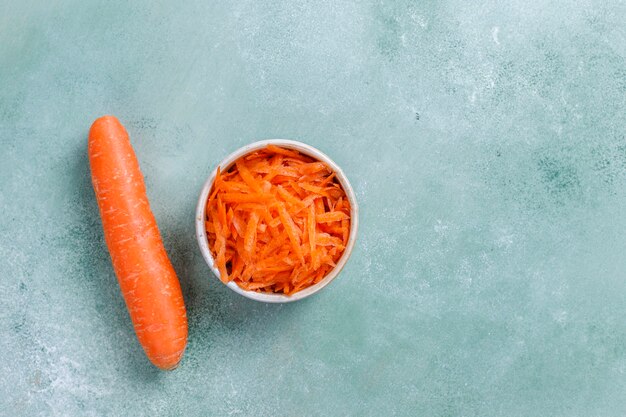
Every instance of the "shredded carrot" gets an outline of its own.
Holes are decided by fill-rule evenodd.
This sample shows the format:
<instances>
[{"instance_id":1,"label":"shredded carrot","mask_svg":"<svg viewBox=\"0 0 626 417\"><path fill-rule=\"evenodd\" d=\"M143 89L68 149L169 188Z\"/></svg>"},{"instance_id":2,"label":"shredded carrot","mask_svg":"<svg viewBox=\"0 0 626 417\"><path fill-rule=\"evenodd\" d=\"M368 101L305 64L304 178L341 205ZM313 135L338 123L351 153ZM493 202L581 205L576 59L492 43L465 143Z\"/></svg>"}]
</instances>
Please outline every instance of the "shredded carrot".
<instances>
[{"instance_id":1,"label":"shredded carrot","mask_svg":"<svg viewBox=\"0 0 626 417\"><path fill-rule=\"evenodd\" d=\"M342 212L336 211L330 211L332 212L327 212L322 214L318 214L316 218L317 218L317 221L321 223L325 223L339 221L346 219L350 218L349 217L348 215Z\"/></svg>"},{"instance_id":2,"label":"shredded carrot","mask_svg":"<svg viewBox=\"0 0 626 417\"><path fill-rule=\"evenodd\" d=\"M246 257L251 257L253 249L255 244L257 232L257 228L259 217L256 212L252 212L249 219L244 238L244 250L248 256Z\"/></svg>"},{"instance_id":3,"label":"shredded carrot","mask_svg":"<svg viewBox=\"0 0 626 417\"><path fill-rule=\"evenodd\" d=\"M305 157L297 151L290 150L277 146L273 145L269 145L266 147L266 151L273 153L282 155L287 156L293 158L297 160L306 160L306 157Z\"/></svg>"},{"instance_id":4,"label":"shredded carrot","mask_svg":"<svg viewBox=\"0 0 626 417\"><path fill-rule=\"evenodd\" d=\"M244 162L240 160L236 162L236 166L241 177L248 186L256 192L262 192L261 187L258 181L257 181L249 170Z\"/></svg>"},{"instance_id":5,"label":"shredded carrot","mask_svg":"<svg viewBox=\"0 0 626 417\"><path fill-rule=\"evenodd\" d=\"M315 209L313 205L310 205L307 219L308 229L308 236L310 248L310 253L313 255L314 254L317 242L316 241L316 234Z\"/></svg>"},{"instance_id":6,"label":"shredded carrot","mask_svg":"<svg viewBox=\"0 0 626 417\"><path fill-rule=\"evenodd\" d=\"M336 266L346 247L350 229L350 205L343 189L337 180L334 172L325 164L295 150L270 145L265 148L251 153L239 159L228 169L223 171L218 168L216 179L207 202L205 225L211 250L221 279L225 282L233 281L245 290L275 293L292 294L319 282Z\"/></svg>"},{"instance_id":7,"label":"shredded carrot","mask_svg":"<svg viewBox=\"0 0 626 417\"><path fill-rule=\"evenodd\" d=\"M304 260L302 252L300 245L300 241L296 227L293 220L287 211L284 203L281 203L278 210L280 219L283 226L291 242L293 250L300 260L302 264L304 264Z\"/></svg>"},{"instance_id":8,"label":"shredded carrot","mask_svg":"<svg viewBox=\"0 0 626 417\"><path fill-rule=\"evenodd\" d=\"M349 220L347 219L342 219L341 223L342 227L342 241L344 246L348 244L347 243L349 235Z\"/></svg>"},{"instance_id":9,"label":"shredded carrot","mask_svg":"<svg viewBox=\"0 0 626 417\"><path fill-rule=\"evenodd\" d=\"M222 201L229 203L238 203L253 202L251 203L262 201L267 201L272 199L272 195L258 193L258 194L235 193L229 192L221 193Z\"/></svg>"},{"instance_id":10,"label":"shredded carrot","mask_svg":"<svg viewBox=\"0 0 626 417\"><path fill-rule=\"evenodd\" d=\"M328 195L326 191L323 187L316 186L311 184L303 183L304 184L299 184L300 187L306 190L323 196L327 196Z\"/></svg>"},{"instance_id":11,"label":"shredded carrot","mask_svg":"<svg viewBox=\"0 0 626 417\"><path fill-rule=\"evenodd\" d=\"M291 194L280 185L276 186L278 193L283 199L291 204L301 207L303 207L303 202L302 200L297 198Z\"/></svg>"}]
</instances>

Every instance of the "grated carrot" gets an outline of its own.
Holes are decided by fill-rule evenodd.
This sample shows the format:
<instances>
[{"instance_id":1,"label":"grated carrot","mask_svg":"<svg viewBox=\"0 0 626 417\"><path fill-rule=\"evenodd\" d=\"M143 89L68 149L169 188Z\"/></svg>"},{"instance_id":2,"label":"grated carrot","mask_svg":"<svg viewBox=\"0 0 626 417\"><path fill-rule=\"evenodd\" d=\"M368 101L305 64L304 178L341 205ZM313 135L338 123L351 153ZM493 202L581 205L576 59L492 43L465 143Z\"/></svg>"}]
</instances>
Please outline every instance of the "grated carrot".
<instances>
[{"instance_id":1,"label":"grated carrot","mask_svg":"<svg viewBox=\"0 0 626 417\"><path fill-rule=\"evenodd\" d=\"M254 194L239 193L229 192L221 193L222 201L229 203L244 203L248 202L252 203L262 201L268 201L272 199L272 195L260 193Z\"/></svg>"},{"instance_id":2,"label":"grated carrot","mask_svg":"<svg viewBox=\"0 0 626 417\"><path fill-rule=\"evenodd\" d=\"M261 187L258 181L254 177L247 167L244 161L240 160L236 162L236 166L238 170L239 174L244 181L250 188L256 192L262 192Z\"/></svg>"},{"instance_id":3,"label":"grated carrot","mask_svg":"<svg viewBox=\"0 0 626 417\"><path fill-rule=\"evenodd\" d=\"M337 180L334 172L325 164L294 150L270 145L265 148L251 153L237 160L230 169L223 171L218 169L216 179L207 202L205 225L211 250L221 279L225 282L233 281L244 290L291 294L321 281L339 261L347 244L350 228L350 206L343 189Z\"/></svg>"},{"instance_id":4,"label":"grated carrot","mask_svg":"<svg viewBox=\"0 0 626 417\"><path fill-rule=\"evenodd\" d=\"M332 212L327 212L322 214L318 214L316 217L318 222L322 223L326 223L344 220L344 219L348 219L350 217L348 215L342 212L338 211L330 211Z\"/></svg>"},{"instance_id":5,"label":"grated carrot","mask_svg":"<svg viewBox=\"0 0 626 417\"><path fill-rule=\"evenodd\" d=\"M257 228L259 217L256 212L252 212L246 228L244 239L244 250L249 258L252 256L253 249L256 242Z\"/></svg>"},{"instance_id":6,"label":"grated carrot","mask_svg":"<svg viewBox=\"0 0 626 417\"><path fill-rule=\"evenodd\" d=\"M304 260L301 247L300 246L300 241L296 227L293 220L287 211L284 203L280 203L278 210L279 216L282 224L288 237L291 242L293 250L300 260L302 264L304 264Z\"/></svg>"},{"instance_id":7,"label":"grated carrot","mask_svg":"<svg viewBox=\"0 0 626 417\"><path fill-rule=\"evenodd\" d=\"M304 184L299 184L300 187L306 190L323 196L327 196L328 195L326 191L323 187L316 186L311 184L303 183Z\"/></svg>"}]
</instances>

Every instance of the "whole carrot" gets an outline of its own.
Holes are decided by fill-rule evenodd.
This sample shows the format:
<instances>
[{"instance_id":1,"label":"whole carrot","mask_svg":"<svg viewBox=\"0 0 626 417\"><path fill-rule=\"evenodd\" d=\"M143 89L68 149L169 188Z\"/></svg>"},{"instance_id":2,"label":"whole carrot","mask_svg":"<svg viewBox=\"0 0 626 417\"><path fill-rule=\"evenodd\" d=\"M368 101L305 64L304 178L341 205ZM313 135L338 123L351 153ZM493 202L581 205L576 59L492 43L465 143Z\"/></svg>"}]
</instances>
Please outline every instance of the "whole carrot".
<instances>
[{"instance_id":1,"label":"whole carrot","mask_svg":"<svg viewBox=\"0 0 626 417\"><path fill-rule=\"evenodd\" d=\"M187 317L179 281L165 250L155 219L150 209L142 174L127 132L120 122L113 116L103 116L94 122L89 132L88 151L93 184L102 220L105 238L116 274L139 341L150 361L159 368L166 370L174 369L181 360L187 341Z\"/></svg>"}]
</instances>

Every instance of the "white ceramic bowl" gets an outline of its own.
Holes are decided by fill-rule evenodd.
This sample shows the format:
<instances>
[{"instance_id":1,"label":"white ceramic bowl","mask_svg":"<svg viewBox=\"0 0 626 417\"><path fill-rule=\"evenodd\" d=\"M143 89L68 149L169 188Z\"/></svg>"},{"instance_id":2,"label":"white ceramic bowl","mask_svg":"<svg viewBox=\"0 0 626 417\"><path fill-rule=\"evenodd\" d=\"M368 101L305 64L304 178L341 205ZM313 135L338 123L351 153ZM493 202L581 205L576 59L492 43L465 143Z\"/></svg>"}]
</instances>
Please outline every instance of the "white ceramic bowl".
<instances>
[{"instance_id":1,"label":"white ceramic bowl","mask_svg":"<svg viewBox=\"0 0 626 417\"><path fill-rule=\"evenodd\" d=\"M237 150L225 158L219 165L223 173L227 171L238 158L252 152L263 148L270 144L298 151L325 163L336 173L336 177L342 186L351 205L351 227L348 242L344 251L335 268L330 271L320 282L304 289L292 295L274 294L243 290L233 281L225 285L237 293L254 300L271 303L285 303L299 300L316 293L329 284L340 272L346 263L352 252L356 239L358 227L358 207L353 189L341 168L326 155L313 147L297 141L282 139L270 139L252 143ZM217 173L217 166L206 181L201 191L196 210L196 233L198 242L202 255L215 276L219 279L220 274L216 267L214 258L210 250L204 222L206 217L206 203Z\"/></svg>"}]
</instances>

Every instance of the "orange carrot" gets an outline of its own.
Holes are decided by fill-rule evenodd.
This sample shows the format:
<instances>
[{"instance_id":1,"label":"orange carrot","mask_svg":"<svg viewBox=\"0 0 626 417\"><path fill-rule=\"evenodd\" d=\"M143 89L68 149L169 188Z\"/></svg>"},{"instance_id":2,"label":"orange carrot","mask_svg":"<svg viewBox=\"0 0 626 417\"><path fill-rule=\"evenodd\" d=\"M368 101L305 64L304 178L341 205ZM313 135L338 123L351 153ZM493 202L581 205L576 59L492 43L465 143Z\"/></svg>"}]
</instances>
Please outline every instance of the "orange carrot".
<instances>
[{"instance_id":1,"label":"orange carrot","mask_svg":"<svg viewBox=\"0 0 626 417\"><path fill-rule=\"evenodd\" d=\"M88 152L93 184L102 220L105 239L119 283L139 341L150 361L156 366L165 370L174 369L180 362L187 343L187 319L180 284L163 245L156 221L150 209L142 174L126 130L114 116L104 116L94 121L89 133Z\"/></svg>"},{"instance_id":2,"label":"orange carrot","mask_svg":"<svg viewBox=\"0 0 626 417\"><path fill-rule=\"evenodd\" d=\"M227 171L218 170L206 207L206 229L212 254L221 279L225 282L233 281L242 288L251 291L260 291L292 294L318 282L336 265L346 247L350 224L350 208L344 191L336 179L335 174L326 164L296 151L271 145L240 158Z\"/></svg>"}]
</instances>

